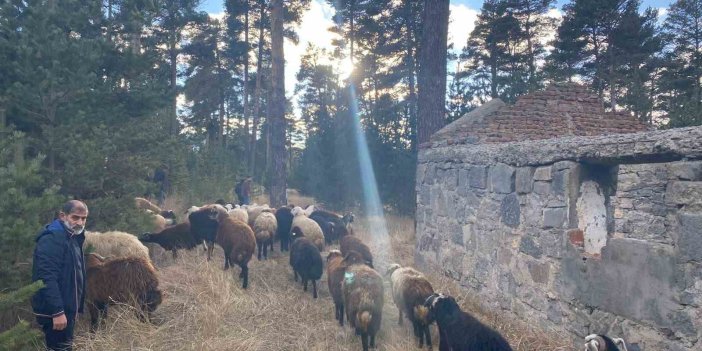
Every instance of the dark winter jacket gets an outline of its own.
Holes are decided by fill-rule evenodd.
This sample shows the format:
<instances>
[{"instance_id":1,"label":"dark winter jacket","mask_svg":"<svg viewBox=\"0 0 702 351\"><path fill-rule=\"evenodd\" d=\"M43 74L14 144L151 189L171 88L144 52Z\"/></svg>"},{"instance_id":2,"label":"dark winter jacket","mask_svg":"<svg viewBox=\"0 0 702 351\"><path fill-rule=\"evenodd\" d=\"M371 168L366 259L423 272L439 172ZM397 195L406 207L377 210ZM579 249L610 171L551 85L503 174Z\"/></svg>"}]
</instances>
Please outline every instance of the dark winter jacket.
<instances>
[{"instance_id":1,"label":"dark winter jacket","mask_svg":"<svg viewBox=\"0 0 702 351\"><path fill-rule=\"evenodd\" d=\"M86 237L82 234L75 235L63 225L62 221L56 219L45 228L36 238L36 245L33 258L33 268L32 281L42 280L45 286L36 293L32 299L33 312L38 317L50 318L63 314L74 317L76 313L83 313L85 290L85 281L86 273L82 248Z\"/></svg>"}]
</instances>

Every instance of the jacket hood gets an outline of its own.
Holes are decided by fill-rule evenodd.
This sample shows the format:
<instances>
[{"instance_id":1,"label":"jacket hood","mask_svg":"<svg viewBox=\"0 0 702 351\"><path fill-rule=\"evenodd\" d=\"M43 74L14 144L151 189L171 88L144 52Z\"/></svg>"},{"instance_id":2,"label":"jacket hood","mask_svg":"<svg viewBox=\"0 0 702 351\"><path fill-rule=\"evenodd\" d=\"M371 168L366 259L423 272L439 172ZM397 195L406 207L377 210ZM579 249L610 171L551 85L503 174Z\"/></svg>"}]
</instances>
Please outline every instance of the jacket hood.
<instances>
[{"instance_id":1,"label":"jacket hood","mask_svg":"<svg viewBox=\"0 0 702 351\"><path fill-rule=\"evenodd\" d=\"M43 236L52 233L69 233L69 232L65 227L60 219L55 219L45 227L45 230L41 231L34 240L37 241Z\"/></svg>"}]
</instances>

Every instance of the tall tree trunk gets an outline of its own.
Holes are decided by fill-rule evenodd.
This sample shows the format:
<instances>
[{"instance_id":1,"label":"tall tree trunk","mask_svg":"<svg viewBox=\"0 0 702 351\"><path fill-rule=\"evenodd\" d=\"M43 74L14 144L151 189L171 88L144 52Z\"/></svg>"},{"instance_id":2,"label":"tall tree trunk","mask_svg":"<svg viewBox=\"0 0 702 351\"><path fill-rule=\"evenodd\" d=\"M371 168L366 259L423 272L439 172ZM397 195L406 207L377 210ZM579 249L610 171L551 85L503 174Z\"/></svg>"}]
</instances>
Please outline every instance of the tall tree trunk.
<instances>
[{"instance_id":1,"label":"tall tree trunk","mask_svg":"<svg viewBox=\"0 0 702 351\"><path fill-rule=\"evenodd\" d=\"M425 0L423 19L423 27L419 60L419 69L418 82L419 87L418 108L418 140L419 144L428 142L431 135L442 127L445 122L445 101L447 74L447 43L449 16L449 0Z\"/></svg>"},{"instance_id":2,"label":"tall tree trunk","mask_svg":"<svg viewBox=\"0 0 702 351\"><path fill-rule=\"evenodd\" d=\"M617 99L616 94L616 85L615 87L616 79L614 69L615 64L614 63L614 52L611 43L608 48L609 60L609 78L610 98L611 108L614 113L616 110Z\"/></svg>"},{"instance_id":3,"label":"tall tree trunk","mask_svg":"<svg viewBox=\"0 0 702 351\"><path fill-rule=\"evenodd\" d=\"M252 175L255 173L255 169L256 153L257 149L256 144L256 136L260 115L261 99L262 59L264 40L264 32L263 19L265 15L265 5L262 0L258 3L261 7L260 9L258 50L257 59L256 83L254 99L254 105L253 120L251 128L251 133L249 145L249 169Z\"/></svg>"},{"instance_id":4,"label":"tall tree trunk","mask_svg":"<svg viewBox=\"0 0 702 351\"><path fill-rule=\"evenodd\" d=\"M354 62L354 51L355 31L355 23L354 19L355 15L355 5L356 1L355 0L351 0L350 13L350 58L352 65Z\"/></svg>"},{"instance_id":5,"label":"tall tree trunk","mask_svg":"<svg viewBox=\"0 0 702 351\"><path fill-rule=\"evenodd\" d=\"M169 50L170 72L170 88L171 100L170 123L170 131L173 136L177 136L178 132L177 109L177 61L176 38L175 29L171 29L171 33L169 33Z\"/></svg>"},{"instance_id":6,"label":"tall tree trunk","mask_svg":"<svg viewBox=\"0 0 702 351\"><path fill-rule=\"evenodd\" d=\"M272 207L279 207L287 204L286 189L287 185L286 158L285 144L286 138L285 107L286 103L285 92L283 37L283 0L272 0L271 5L271 55L272 59L271 76L271 101L269 114L271 131L272 167L270 193L270 198Z\"/></svg>"},{"instance_id":7,"label":"tall tree trunk","mask_svg":"<svg viewBox=\"0 0 702 351\"><path fill-rule=\"evenodd\" d=\"M245 21L245 26L244 30L245 36L245 43L244 66L244 85L243 98L244 132L244 137L247 138L249 134L249 92L248 88L249 62L249 9L249 0L246 0Z\"/></svg>"},{"instance_id":8,"label":"tall tree trunk","mask_svg":"<svg viewBox=\"0 0 702 351\"><path fill-rule=\"evenodd\" d=\"M407 124L410 129L409 134L411 146L411 150L416 150L416 130L414 130L414 126L416 126L417 110L417 100L415 82L415 44L412 35L414 32L414 18L413 14L412 1L406 1L405 4L406 26L405 39L407 63L407 75L409 88L408 105L408 114L409 120Z\"/></svg>"}]
</instances>

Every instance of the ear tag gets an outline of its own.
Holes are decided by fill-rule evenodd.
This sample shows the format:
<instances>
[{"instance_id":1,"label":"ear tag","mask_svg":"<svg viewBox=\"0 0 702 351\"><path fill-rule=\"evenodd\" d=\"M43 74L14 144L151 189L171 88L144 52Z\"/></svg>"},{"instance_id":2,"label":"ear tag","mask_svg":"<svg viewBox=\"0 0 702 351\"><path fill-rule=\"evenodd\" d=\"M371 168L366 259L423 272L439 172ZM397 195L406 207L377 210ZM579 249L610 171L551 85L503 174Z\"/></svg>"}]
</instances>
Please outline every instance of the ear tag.
<instances>
[{"instance_id":1,"label":"ear tag","mask_svg":"<svg viewBox=\"0 0 702 351\"><path fill-rule=\"evenodd\" d=\"M354 280L354 273L348 272L346 272L344 276L344 277L346 284L352 284Z\"/></svg>"}]
</instances>

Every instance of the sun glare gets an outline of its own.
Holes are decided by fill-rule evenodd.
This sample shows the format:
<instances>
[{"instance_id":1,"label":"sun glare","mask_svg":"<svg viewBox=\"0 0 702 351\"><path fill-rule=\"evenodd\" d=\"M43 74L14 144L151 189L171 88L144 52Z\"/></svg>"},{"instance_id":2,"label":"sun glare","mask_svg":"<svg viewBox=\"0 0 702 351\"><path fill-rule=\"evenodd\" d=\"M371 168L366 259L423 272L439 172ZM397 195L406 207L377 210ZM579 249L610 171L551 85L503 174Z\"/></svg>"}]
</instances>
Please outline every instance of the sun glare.
<instances>
[{"instance_id":1,"label":"sun glare","mask_svg":"<svg viewBox=\"0 0 702 351\"><path fill-rule=\"evenodd\" d=\"M345 79L349 77L352 73L354 68L354 65L350 58L345 58L338 63L338 69L337 67L338 74L341 79Z\"/></svg>"}]
</instances>

